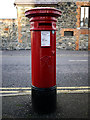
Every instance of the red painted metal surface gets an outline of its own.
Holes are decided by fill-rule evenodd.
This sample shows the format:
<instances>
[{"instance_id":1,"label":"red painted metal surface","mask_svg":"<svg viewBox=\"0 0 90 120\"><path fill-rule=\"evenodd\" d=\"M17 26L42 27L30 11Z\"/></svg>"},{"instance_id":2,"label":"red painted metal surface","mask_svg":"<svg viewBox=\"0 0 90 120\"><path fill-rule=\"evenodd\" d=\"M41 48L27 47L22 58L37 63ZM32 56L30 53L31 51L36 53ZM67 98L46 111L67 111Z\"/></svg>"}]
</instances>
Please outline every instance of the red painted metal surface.
<instances>
[{"instance_id":1,"label":"red painted metal surface","mask_svg":"<svg viewBox=\"0 0 90 120\"><path fill-rule=\"evenodd\" d=\"M25 12L26 17L30 18L30 22L31 38L31 52L32 74L32 85L39 88L48 88L52 87L56 85L56 27L57 17L61 16L61 11L58 10L53 8L33 8L35 9L31 9ZM50 46L41 46L41 31L50 31Z\"/></svg>"}]
</instances>

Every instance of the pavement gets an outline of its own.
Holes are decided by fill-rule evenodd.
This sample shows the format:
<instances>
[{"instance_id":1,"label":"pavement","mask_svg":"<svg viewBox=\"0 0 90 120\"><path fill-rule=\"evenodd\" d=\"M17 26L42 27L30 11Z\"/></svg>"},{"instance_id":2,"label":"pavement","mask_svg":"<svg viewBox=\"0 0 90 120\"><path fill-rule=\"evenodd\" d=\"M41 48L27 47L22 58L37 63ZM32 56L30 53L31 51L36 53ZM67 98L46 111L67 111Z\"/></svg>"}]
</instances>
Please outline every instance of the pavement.
<instances>
[{"instance_id":1,"label":"pavement","mask_svg":"<svg viewBox=\"0 0 90 120\"><path fill-rule=\"evenodd\" d=\"M27 118L31 120L34 119L42 119L40 120L44 119L48 120L49 119L54 120L58 119L59 120L62 118L80 118L89 119L88 116L88 94L84 93L78 93L80 94L76 93L72 94L73 93L68 94L64 93L58 93L57 96L57 108L55 112L54 113L46 114L39 114L32 111L31 95L23 95L11 96L3 97L2 100L2 115L3 119L8 118L6 119L15 118L22 118L26 119Z\"/></svg>"},{"instance_id":2,"label":"pavement","mask_svg":"<svg viewBox=\"0 0 90 120\"><path fill-rule=\"evenodd\" d=\"M32 99L31 80L31 69L30 64L31 58L30 51L25 51L21 50L23 51L3 51L2 54L2 86L0 86L0 100L2 101L2 105L1 107L2 113L0 117L2 117L2 120L7 119L5 120L12 119L16 119L21 120L25 119L34 120L34 119L39 120L53 120L70 119L78 118L83 119L90 119L89 108L90 87L88 79L89 61L88 63L89 56L87 51L63 51L57 50L57 57L56 62L57 76L57 99L56 103L57 107L56 111L52 113L40 114L33 111L31 97Z\"/></svg>"}]
</instances>

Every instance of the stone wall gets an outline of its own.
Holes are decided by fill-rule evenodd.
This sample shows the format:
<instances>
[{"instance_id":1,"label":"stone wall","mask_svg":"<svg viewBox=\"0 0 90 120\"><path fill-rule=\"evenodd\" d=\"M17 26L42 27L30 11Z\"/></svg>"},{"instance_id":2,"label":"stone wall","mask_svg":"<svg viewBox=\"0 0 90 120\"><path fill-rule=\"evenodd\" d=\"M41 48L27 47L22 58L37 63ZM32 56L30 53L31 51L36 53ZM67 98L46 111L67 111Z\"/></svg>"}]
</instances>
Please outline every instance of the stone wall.
<instances>
[{"instance_id":1,"label":"stone wall","mask_svg":"<svg viewBox=\"0 0 90 120\"><path fill-rule=\"evenodd\" d=\"M28 18L26 17L25 16L25 11L32 8L30 5L26 6L21 6L21 5L17 7L18 19L17 17L18 25L18 41L20 44L19 48L22 49L30 49L31 48L30 35L30 23Z\"/></svg>"},{"instance_id":2,"label":"stone wall","mask_svg":"<svg viewBox=\"0 0 90 120\"><path fill-rule=\"evenodd\" d=\"M17 10L18 18L16 19L1 19L0 22L0 49L6 49L10 50L15 49L29 49L31 48L30 33L30 26L29 19L25 17L25 11L34 7L54 7L62 11L62 16L58 18L57 26L56 43L56 47L57 49L78 50L78 47L81 50L87 50L88 48L88 30L78 30L77 28L79 24L78 20L80 20L77 18L80 18L80 15L77 14L80 12L80 5L78 8L78 4L74 2L61 2L56 5L40 5L40 4L35 6L31 5L19 5L17 6ZM64 36L64 32L66 31L72 31L74 32L73 36ZM78 21L78 25L77 23Z\"/></svg>"},{"instance_id":3,"label":"stone wall","mask_svg":"<svg viewBox=\"0 0 90 120\"><path fill-rule=\"evenodd\" d=\"M57 48L61 49L74 50L75 50L76 44L75 45L76 39L76 37L74 36L64 36L64 31L68 31L64 28L67 28L69 32L70 30L71 32L71 28L73 32L74 30L77 26L76 25L77 20L76 17L77 12L76 11L77 8L76 3L72 2L61 2L59 3L58 4L57 9L60 9L62 11L62 15L59 19L58 17L57 30L58 28L57 35ZM59 31L63 30L64 29L63 33Z\"/></svg>"},{"instance_id":4,"label":"stone wall","mask_svg":"<svg viewBox=\"0 0 90 120\"><path fill-rule=\"evenodd\" d=\"M62 14L61 18L58 18L57 29L58 29L57 34L57 48L61 49L74 50L88 50L88 37L89 39L88 35L90 30L86 29L88 28L84 29L80 28L80 7L83 6L90 6L90 3L88 2L62 2L58 3L57 9L60 9L62 12ZM73 31L74 35L73 33L73 36L64 36L64 32L67 31Z\"/></svg>"},{"instance_id":5,"label":"stone wall","mask_svg":"<svg viewBox=\"0 0 90 120\"><path fill-rule=\"evenodd\" d=\"M82 33L79 38L79 50L87 50L88 48L88 34L83 35Z\"/></svg>"},{"instance_id":6,"label":"stone wall","mask_svg":"<svg viewBox=\"0 0 90 120\"><path fill-rule=\"evenodd\" d=\"M76 24L77 21L76 16L77 12L76 11L77 8L76 3L72 2L61 2L59 3L58 4L57 9L60 9L62 11L62 15L59 19L58 17L58 23L57 24L59 28L76 28L77 27Z\"/></svg>"},{"instance_id":7,"label":"stone wall","mask_svg":"<svg viewBox=\"0 0 90 120\"><path fill-rule=\"evenodd\" d=\"M61 40L57 42L57 49L61 49L70 50L75 50L76 46L75 44L76 40L76 37L75 36L71 37L73 36L69 37L63 36L65 37L61 37Z\"/></svg>"},{"instance_id":8,"label":"stone wall","mask_svg":"<svg viewBox=\"0 0 90 120\"><path fill-rule=\"evenodd\" d=\"M13 50L26 49L30 49L31 44L30 43L30 27L29 20L25 17L23 18L22 16L21 23L22 23L21 26L22 27L21 32L22 33L21 40L23 41L19 42L18 39L18 21L15 19L0 19L0 49L4 50L8 49L6 50Z\"/></svg>"},{"instance_id":9,"label":"stone wall","mask_svg":"<svg viewBox=\"0 0 90 120\"><path fill-rule=\"evenodd\" d=\"M57 46L56 45L57 49L68 49L75 50L75 45L76 47L75 43L76 39L75 36L67 36L69 37L62 36L60 32L61 28L74 28L72 29L76 28L76 20L77 22L76 16L77 12L76 11L77 7L75 3L73 2L61 2L60 4L59 2L57 6L52 6L62 11L62 15L59 19L58 17L57 28L57 34L56 38ZM29 19L25 17L25 11L31 8L31 6L28 6L28 7L24 5L23 6L19 6L18 9L18 13L19 13L18 17L18 21L21 21L17 23L19 23L19 31L20 29L19 33L20 37L18 38L20 43L22 44L23 42L25 47L26 45L29 48L31 44L30 43L30 30ZM43 5L37 5L40 7L46 7ZM50 5L45 6L47 7L49 6L50 8Z\"/></svg>"},{"instance_id":10,"label":"stone wall","mask_svg":"<svg viewBox=\"0 0 90 120\"><path fill-rule=\"evenodd\" d=\"M24 6L20 5L17 7L18 16L17 20L18 18L18 31L19 35L18 36L18 40L20 43L22 47L22 48L27 49L31 49L31 40L30 37L31 39L30 34L30 23L28 18L26 17L25 16L25 11L35 7L37 7L38 6L29 5L22 5ZM47 5L38 5L39 8L40 7L47 7ZM49 5L49 7L54 7L51 5Z\"/></svg>"},{"instance_id":11,"label":"stone wall","mask_svg":"<svg viewBox=\"0 0 90 120\"><path fill-rule=\"evenodd\" d=\"M18 45L18 34L17 27L18 29L17 24L17 20L13 19L0 19L0 49L8 49L9 50L16 49Z\"/></svg>"},{"instance_id":12,"label":"stone wall","mask_svg":"<svg viewBox=\"0 0 90 120\"><path fill-rule=\"evenodd\" d=\"M23 49L30 49L31 47L31 42L30 37L31 39L30 34L30 26L29 19L24 16L21 18L21 36L20 40L22 40L20 42L22 46Z\"/></svg>"}]
</instances>

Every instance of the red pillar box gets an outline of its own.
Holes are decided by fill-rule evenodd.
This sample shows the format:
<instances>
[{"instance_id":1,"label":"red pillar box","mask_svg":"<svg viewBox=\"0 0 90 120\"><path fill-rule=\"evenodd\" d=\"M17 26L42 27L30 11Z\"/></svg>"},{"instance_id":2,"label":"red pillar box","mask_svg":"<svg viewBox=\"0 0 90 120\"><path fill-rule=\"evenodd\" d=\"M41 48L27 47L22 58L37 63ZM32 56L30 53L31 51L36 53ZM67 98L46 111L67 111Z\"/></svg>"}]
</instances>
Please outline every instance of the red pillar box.
<instances>
[{"instance_id":1,"label":"red pillar box","mask_svg":"<svg viewBox=\"0 0 90 120\"><path fill-rule=\"evenodd\" d=\"M53 8L42 7L40 8L34 8L29 10L25 12L26 17L30 18L30 22L31 40L31 54L32 72L32 83L33 89L40 91L46 91L51 89L55 89L56 87L56 27L57 17L61 16L61 11L58 10Z\"/></svg>"}]
</instances>

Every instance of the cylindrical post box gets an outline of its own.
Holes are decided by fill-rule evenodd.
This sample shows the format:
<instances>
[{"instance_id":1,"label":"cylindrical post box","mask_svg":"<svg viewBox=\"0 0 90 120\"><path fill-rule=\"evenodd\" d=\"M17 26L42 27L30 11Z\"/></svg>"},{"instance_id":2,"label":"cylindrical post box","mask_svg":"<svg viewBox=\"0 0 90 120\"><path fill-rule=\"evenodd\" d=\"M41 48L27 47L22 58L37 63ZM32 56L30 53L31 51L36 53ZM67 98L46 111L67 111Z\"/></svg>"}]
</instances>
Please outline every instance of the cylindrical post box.
<instances>
[{"instance_id":1,"label":"cylindrical post box","mask_svg":"<svg viewBox=\"0 0 90 120\"><path fill-rule=\"evenodd\" d=\"M40 91L44 91L52 90L56 88L56 27L57 17L61 16L61 11L58 10L54 8L40 7L42 8L34 8L29 10L25 12L26 17L30 18L30 22L31 40L31 57L32 79L32 85L33 89Z\"/></svg>"}]
</instances>

